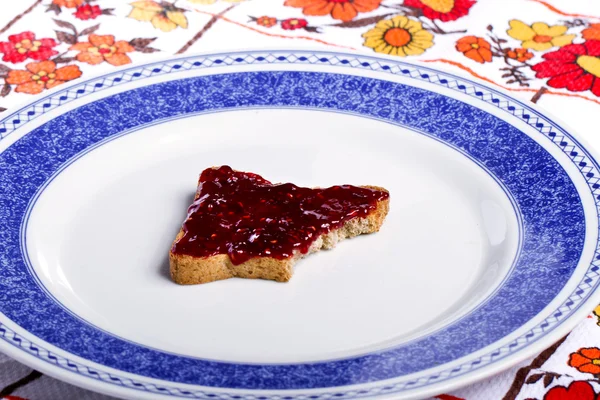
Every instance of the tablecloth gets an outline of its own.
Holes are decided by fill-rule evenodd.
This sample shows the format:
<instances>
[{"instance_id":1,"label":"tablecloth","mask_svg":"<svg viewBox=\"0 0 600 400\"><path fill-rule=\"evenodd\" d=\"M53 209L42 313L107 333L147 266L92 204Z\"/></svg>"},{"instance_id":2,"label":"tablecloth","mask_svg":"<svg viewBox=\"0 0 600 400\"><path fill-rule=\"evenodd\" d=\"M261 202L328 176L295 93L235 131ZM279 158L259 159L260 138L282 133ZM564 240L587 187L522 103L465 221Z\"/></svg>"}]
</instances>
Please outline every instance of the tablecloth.
<instances>
[{"instance_id":1,"label":"tablecloth","mask_svg":"<svg viewBox=\"0 0 600 400\"><path fill-rule=\"evenodd\" d=\"M475 77L510 91L517 97L534 102L561 118L593 147L600 150L600 1L594 0L213 0L176 0L137 1L115 0L1 0L0 8L0 112L8 110L36 95L63 83L109 70L119 66L174 54L256 48L325 48L394 56L427 63L454 73ZM600 400L600 307L564 338L538 355L495 377L435 398L442 400ZM105 399L109 397L84 390L48 377L0 354L0 399Z\"/></svg>"}]
</instances>

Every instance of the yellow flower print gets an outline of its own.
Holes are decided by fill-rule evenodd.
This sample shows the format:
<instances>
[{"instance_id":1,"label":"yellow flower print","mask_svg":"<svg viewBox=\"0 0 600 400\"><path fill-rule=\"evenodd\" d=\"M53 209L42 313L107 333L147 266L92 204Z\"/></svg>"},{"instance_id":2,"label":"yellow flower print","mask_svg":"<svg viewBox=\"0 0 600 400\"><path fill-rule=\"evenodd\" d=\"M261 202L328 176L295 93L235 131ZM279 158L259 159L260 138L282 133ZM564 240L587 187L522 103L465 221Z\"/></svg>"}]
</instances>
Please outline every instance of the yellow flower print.
<instances>
[{"instance_id":1,"label":"yellow flower print","mask_svg":"<svg viewBox=\"0 0 600 400\"><path fill-rule=\"evenodd\" d=\"M518 20L511 20L509 24L511 28L507 30L508 35L515 39L522 41L521 47L528 49L532 49L536 51L544 51L554 47L561 47L571 43L576 36L575 34L564 35L569 27L562 25L558 25L550 26L545 23L539 22L534 23L530 26Z\"/></svg>"},{"instance_id":2,"label":"yellow flower print","mask_svg":"<svg viewBox=\"0 0 600 400\"><path fill-rule=\"evenodd\" d=\"M404 57L407 56L420 55L433 45L433 35L422 27L422 23L414 19L410 19L404 16L397 16L393 18L379 21L374 28L368 31L362 35L365 40L363 45L372 49L376 52Z\"/></svg>"},{"instance_id":3,"label":"yellow flower print","mask_svg":"<svg viewBox=\"0 0 600 400\"><path fill-rule=\"evenodd\" d=\"M132 9L128 17L140 21L150 21L154 27L164 32L168 32L174 30L178 26L187 30L188 22L184 14L183 15L184 10L174 6L173 4L165 1L158 2L146 0L144 1L138 1L131 3Z\"/></svg>"}]
</instances>

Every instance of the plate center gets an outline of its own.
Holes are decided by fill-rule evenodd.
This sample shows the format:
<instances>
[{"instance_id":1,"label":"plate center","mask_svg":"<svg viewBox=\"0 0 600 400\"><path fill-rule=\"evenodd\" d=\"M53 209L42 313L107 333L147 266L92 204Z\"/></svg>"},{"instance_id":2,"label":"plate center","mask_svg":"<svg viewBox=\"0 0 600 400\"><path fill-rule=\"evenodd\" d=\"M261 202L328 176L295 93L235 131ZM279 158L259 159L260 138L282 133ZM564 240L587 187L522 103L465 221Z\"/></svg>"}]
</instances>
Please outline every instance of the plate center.
<instances>
[{"instance_id":1,"label":"plate center","mask_svg":"<svg viewBox=\"0 0 600 400\"><path fill-rule=\"evenodd\" d=\"M149 126L107 142L86 153L59 173L40 195L31 212L26 231L26 247L33 270L45 288L68 309L86 321L119 337L161 350L202 358L236 362L271 363L315 361L349 356L396 345L427 334L468 313L497 288L509 271L518 248L518 220L509 198L491 176L461 153L428 137L394 125L355 116L316 111L264 109L198 115ZM381 232L345 241L334 250L321 252L298 262L291 283L235 279L195 286L179 286L169 280L167 252L193 197L198 174L207 167L222 164L257 173L274 182L291 182L304 186L326 186L338 184L370 184L386 187L391 193L391 210Z\"/></svg>"}]
</instances>

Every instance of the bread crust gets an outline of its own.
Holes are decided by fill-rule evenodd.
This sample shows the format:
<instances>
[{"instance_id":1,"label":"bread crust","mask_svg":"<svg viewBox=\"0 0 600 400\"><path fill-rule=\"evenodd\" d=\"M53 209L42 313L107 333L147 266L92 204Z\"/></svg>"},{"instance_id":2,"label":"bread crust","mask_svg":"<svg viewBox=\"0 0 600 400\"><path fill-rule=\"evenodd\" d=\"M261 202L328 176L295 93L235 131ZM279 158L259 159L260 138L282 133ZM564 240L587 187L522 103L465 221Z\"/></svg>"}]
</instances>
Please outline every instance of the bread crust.
<instances>
[{"instance_id":1,"label":"bread crust","mask_svg":"<svg viewBox=\"0 0 600 400\"><path fill-rule=\"evenodd\" d=\"M326 234L320 235L312 244L307 253L303 254L297 250L292 257L280 260L272 257L254 257L238 265L234 265L227 254L222 254L206 257L196 257L187 255L173 254L172 249L169 253L170 267L170 274L173 281L182 285L188 285L206 283L236 277L251 279L263 279L286 282L291 279L294 265L299 259L322 249L331 249L342 240L364 234L373 233L379 231L389 210L389 198L378 202L377 208L363 218L353 218L345 222L340 228L332 230ZM361 186L365 188L387 192L385 188L374 186ZM174 244L184 235L182 227L175 239ZM195 199L200 195L197 191Z\"/></svg>"}]
</instances>

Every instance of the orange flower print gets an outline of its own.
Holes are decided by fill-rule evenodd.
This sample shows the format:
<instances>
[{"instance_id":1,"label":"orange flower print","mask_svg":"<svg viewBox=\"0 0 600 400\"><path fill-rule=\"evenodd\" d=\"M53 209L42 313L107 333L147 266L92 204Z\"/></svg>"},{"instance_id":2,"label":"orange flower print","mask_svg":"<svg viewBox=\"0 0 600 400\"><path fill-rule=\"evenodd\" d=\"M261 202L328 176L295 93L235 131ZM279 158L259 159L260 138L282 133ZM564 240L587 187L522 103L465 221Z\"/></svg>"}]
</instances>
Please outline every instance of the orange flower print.
<instances>
[{"instance_id":1,"label":"orange flower print","mask_svg":"<svg viewBox=\"0 0 600 400\"><path fill-rule=\"evenodd\" d=\"M61 7L72 8L76 8L83 4L85 0L53 0L51 4Z\"/></svg>"},{"instance_id":2,"label":"orange flower print","mask_svg":"<svg viewBox=\"0 0 600 400\"><path fill-rule=\"evenodd\" d=\"M600 23L595 23L597 24L590 24L589 27L583 30L582 33L583 38L587 40L600 40Z\"/></svg>"},{"instance_id":3,"label":"orange flower print","mask_svg":"<svg viewBox=\"0 0 600 400\"><path fill-rule=\"evenodd\" d=\"M467 57L479 63L492 62L492 55L490 43L484 39L479 37L473 36L467 36L460 39L456 42L456 49L461 52Z\"/></svg>"},{"instance_id":4,"label":"orange flower print","mask_svg":"<svg viewBox=\"0 0 600 400\"><path fill-rule=\"evenodd\" d=\"M81 51L76 57L78 61L87 63L93 65L99 64L105 61L115 66L119 66L131 63L131 59L126 53L136 51L127 41L115 41L114 35L99 35L91 34L88 38L89 42L80 42L70 47L70 50Z\"/></svg>"},{"instance_id":5,"label":"orange flower print","mask_svg":"<svg viewBox=\"0 0 600 400\"><path fill-rule=\"evenodd\" d=\"M78 78L82 74L78 66L72 65L67 66L56 69L56 64L52 61L42 61L30 63L26 65L26 70L11 70L5 78L5 83L13 85L17 85L15 91L20 93L35 94L41 93L45 89L50 89L65 82Z\"/></svg>"},{"instance_id":6,"label":"orange flower print","mask_svg":"<svg viewBox=\"0 0 600 400\"><path fill-rule=\"evenodd\" d=\"M519 48L515 49L510 49L506 51L506 55L508 58L516 60L520 62L525 62L530 59L533 58L533 53L530 52L526 49L522 48Z\"/></svg>"},{"instance_id":7,"label":"orange flower print","mask_svg":"<svg viewBox=\"0 0 600 400\"><path fill-rule=\"evenodd\" d=\"M256 23L261 26L269 28L272 27L277 24L277 19L272 17L264 16L263 16L256 19Z\"/></svg>"},{"instance_id":8,"label":"orange flower print","mask_svg":"<svg viewBox=\"0 0 600 400\"><path fill-rule=\"evenodd\" d=\"M284 5L294 7L302 8L305 15L314 16L321 16L331 14L332 18L346 22L351 20L357 16L359 12L362 13L373 11L379 7L382 0L286 0Z\"/></svg>"},{"instance_id":9,"label":"orange flower print","mask_svg":"<svg viewBox=\"0 0 600 400\"><path fill-rule=\"evenodd\" d=\"M582 348L577 352L571 354L568 364L572 367L576 368L579 372L594 374L600 374L600 349L595 347L593 348Z\"/></svg>"}]
</instances>

